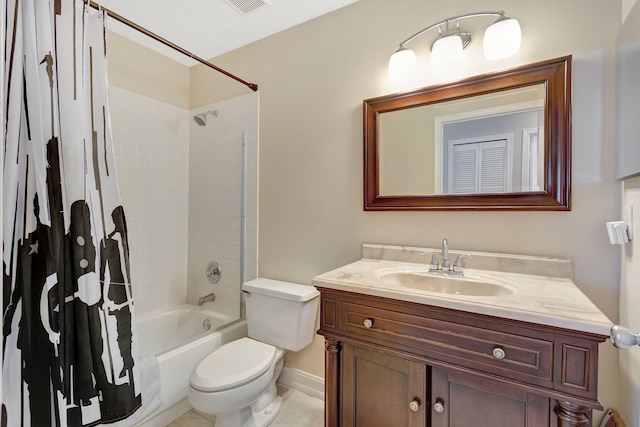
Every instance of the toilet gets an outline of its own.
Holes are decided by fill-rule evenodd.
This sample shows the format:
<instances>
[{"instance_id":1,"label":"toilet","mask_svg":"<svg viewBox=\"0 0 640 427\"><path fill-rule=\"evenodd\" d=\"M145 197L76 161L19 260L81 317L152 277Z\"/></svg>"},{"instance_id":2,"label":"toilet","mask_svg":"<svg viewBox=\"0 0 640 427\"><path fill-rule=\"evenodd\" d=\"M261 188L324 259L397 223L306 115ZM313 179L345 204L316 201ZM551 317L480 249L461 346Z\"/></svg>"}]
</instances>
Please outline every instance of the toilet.
<instances>
[{"instance_id":1,"label":"toilet","mask_svg":"<svg viewBox=\"0 0 640 427\"><path fill-rule=\"evenodd\" d=\"M298 351L310 344L313 338L318 307L319 293L315 287L263 278L259 278L243 284L242 289L245 299L248 336L223 345L205 357L191 373L188 399L193 408L203 413L216 415L216 427L265 427L277 416L282 404L282 397L277 395L276 381L282 370L285 351Z\"/></svg>"}]
</instances>

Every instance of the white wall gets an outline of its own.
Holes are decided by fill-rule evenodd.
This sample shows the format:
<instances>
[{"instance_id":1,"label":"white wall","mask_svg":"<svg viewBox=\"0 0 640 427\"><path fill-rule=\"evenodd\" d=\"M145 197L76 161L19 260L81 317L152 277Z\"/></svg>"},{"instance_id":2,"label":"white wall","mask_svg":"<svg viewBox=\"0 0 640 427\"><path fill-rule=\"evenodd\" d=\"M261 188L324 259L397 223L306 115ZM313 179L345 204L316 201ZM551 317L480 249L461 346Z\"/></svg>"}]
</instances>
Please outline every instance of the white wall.
<instances>
[{"instance_id":1,"label":"white wall","mask_svg":"<svg viewBox=\"0 0 640 427\"><path fill-rule=\"evenodd\" d=\"M110 102L113 135L120 189L126 216L129 235L132 283L137 316L186 303L187 294L188 217L189 151L189 110L111 85Z\"/></svg>"},{"instance_id":2,"label":"white wall","mask_svg":"<svg viewBox=\"0 0 640 427\"><path fill-rule=\"evenodd\" d=\"M218 117L208 115L206 126L199 126L191 119L190 134L189 228L188 301L195 304L199 297L214 292L217 298L212 305L221 312L233 316L239 316L240 299L241 197L241 152L244 132L246 144L245 241L245 281L257 277L258 140L258 123L259 93L254 93L208 105L192 111L191 115L217 109ZM210 261L219 262L222 272L222 278L218 284L210 284L205 275L205 268Z\"/></svg>"}]
</instances>

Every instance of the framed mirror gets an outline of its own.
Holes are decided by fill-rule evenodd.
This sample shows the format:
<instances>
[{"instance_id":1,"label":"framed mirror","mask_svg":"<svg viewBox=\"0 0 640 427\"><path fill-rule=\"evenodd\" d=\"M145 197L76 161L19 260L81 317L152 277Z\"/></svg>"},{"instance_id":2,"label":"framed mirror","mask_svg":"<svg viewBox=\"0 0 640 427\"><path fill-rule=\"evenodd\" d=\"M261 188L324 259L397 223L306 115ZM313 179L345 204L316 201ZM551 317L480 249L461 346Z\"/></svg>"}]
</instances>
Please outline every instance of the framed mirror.
<instances>
[{"instance_id":1,"label":"framed mirror","mask_svg":"<svg viewBox=\"0 0 640 427\"><path fill-rule=\"evenodd\" d=\"M567 56L491 74L472 77L464 80L365 100L363 104L364 126L364 210L570 210L571 166L571 57Z\"/></svg>"}]
</instances>

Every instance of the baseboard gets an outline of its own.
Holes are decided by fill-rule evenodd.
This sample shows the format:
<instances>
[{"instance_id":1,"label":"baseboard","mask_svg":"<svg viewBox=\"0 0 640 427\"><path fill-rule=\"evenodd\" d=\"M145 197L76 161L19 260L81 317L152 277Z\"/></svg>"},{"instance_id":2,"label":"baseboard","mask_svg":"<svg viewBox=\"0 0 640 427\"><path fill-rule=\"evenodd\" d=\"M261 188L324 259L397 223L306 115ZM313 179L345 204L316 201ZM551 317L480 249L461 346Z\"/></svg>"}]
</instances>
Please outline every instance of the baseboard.
<instances>
[{"instance_id":1,"label":"baseboard","mask_svg":"<svg viewBox=\"0 0 640 427\"><path fill-rule=\"evenodd\" d=\"M285 366L277 382L284 386L301 392L324 401L324 379L310 374L304 371L287 367Z\"/></svg>"}]
</instances>

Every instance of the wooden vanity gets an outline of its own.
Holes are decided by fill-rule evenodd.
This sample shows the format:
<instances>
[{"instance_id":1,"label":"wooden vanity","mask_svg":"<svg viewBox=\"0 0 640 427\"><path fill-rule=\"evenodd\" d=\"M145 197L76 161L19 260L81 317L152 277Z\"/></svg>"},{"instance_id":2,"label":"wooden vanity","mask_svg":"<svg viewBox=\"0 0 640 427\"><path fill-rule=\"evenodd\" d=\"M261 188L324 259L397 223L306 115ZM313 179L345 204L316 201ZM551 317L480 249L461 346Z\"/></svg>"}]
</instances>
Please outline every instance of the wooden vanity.
<instances>
[{"instance_id":1,"label":"wooden vanity","mask_svg":"<svg viewBox=\"0 0 640 427\"><path fill-rule=\"evenodd\" d=\"M550 278L566 287L563 298L575 300L565 313L543 313L560 309L562 304L550 306L530 300L530 307L517 311L517 295L505 300L506 310L495 298L425 297L410 290L384 288L364 271L369 267L377 268L383 261L363 260L314 278L314 284L321 291L320 334L326 339L325 425L330 427L423 426L443 427L494 426L514 427L521 426L590 426L592 409L602 409L597 397L598 344L606 340L610 321L585 297L572 296L565 279ZM540 314L526 315L538 303ZM584 306L584 313L577 313L576 304ZM565 323L562 316L570 317Z\"/></svg>"}]
</instances>

